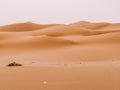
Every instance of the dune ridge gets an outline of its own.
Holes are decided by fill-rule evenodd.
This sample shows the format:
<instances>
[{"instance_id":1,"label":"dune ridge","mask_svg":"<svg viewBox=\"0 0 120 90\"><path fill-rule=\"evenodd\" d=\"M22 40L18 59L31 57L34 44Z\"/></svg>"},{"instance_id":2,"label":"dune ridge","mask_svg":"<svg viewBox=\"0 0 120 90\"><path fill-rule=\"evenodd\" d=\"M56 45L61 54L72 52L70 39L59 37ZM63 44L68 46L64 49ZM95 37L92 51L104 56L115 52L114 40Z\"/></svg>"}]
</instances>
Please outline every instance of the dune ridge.
<instances>
[{"instance_id":1,"label":"dune ridge","mask_svg":"<svg viewBox=\"0 0 120 90\"><path fill-rule=\"evenodd\" d=\"M120 23L110 23L106 22L94 23L89 22L85 21L81 21L79 22L78 22L70 24L70 25L75 26L79 26L80 27L89 29L94 30L102 30L106 29L113 30L117 29L118 31L120 28Z\"/></svg>"},{"instance_id":2,"label":"dune ridge","mask_svg":"<svg viewBox=\"0 0 120 90\"><path fill-rule=\"evenodd\" d=\"M51 43L54 45L56 45L53 43L59 42L61 42L61 40L59 40L59 37L66 36L70 37L71 36L80 36L80 39L82 35L83 37L78 41L82 40L82 41L85 40L84 42L86 42L90 40L96 42L96 43L100 41L100 40L108 42L113 41L115 40L119 42L119 39L120 27L119 23L115 24L107 23L92 23L84 21L80 21L82 22L79 22L67 25L63 24L64 25L56 24L52 24L42 25L29 22L16 24L1 26L0 33L0 44L3 46L9 46L10 43L19 44L18 46L23 45L21 46L27 45L26 42L30 42L36 45L40 45L40 46L45 44L45 45ZM65 42L65 40L66 42L65 37L62 41ZM75 41L72 41L73 39L70 40L70 42L74 42ZM53 39L54 37L54 42L50 39ZM88 37L88 40L85 39ZM76 42L74 43L77 43L77 40ZM49 42L48 43L44 43L47 42ZM39 44L36 43L41 43ZM103 31L102 29L103 27ZM64 44L63 45L64 47Z\"/></svg>"},{"instance_id":3,"label":"dune ridge","mask_svg":"<svg viewBox=\"0 0 120 90\"><path fill-rule=\"evenodd\" d=\"M57 24L49 24L43 25L30 22L26 22L24 23L20 23L8 25L2 26L0 27L0 31L7 32L21 32L30 31L38 29L41 29L54 26L59 25Z\"/></svg>"},{"instance_id":4,"label":"dune ridge","mask_svg":"<svg viewBox=\"0 0 120 90\"><path fill-rule=\"evenodd\" d=\"M7 53L10 52L14 51L19 52L22 50L24 52L30 52L30 49L32 54L33 50L36 51L40 52L46 50L56 50L56 49L61 52L61 50L65 50L70 51L67 49L73 50L74 53L78 52L78 54L80 53L89 52L89 49L84 51L85 47L94 49L94 47L96 47L96 51L94 52L98 53L99 52L99 48L106 47L106 51L110 50L111 51L114 49L110 48L116 46L117 49L113 51L115 53L119 51L115 51L120 49L120 27L119 23L96 23L92 23L84 21L81 22L79 22L66 25L67 24L53 24L41 25L29 22L27 23L16 24L3 26L5 29L5 31L1 30L0 31L0 53L5 52ZM79 48L74 50L73 46L74 47ZM108 52L104 55L107 55L108 57ZM77 57L76 55L78 55L73 54ZM113 57L115 57L114 54ZM68 55L69 57L69 52ZM65 55L61 56L62 57ZM82 49L83 47L83 51ZM76 51L77 50L79 51ZM104 60L104 57L103 58Z\"/></svg>"}]
</instances>

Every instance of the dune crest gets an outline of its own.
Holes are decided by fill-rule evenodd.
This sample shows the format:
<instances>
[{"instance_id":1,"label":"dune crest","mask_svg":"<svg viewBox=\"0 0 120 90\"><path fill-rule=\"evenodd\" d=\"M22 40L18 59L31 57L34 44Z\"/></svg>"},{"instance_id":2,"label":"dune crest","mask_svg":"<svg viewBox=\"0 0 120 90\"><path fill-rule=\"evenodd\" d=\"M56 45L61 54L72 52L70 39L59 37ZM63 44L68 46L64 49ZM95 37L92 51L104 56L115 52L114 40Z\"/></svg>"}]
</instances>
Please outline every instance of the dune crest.
<instances>
[{"instance_id":1,"label":"dune crest","mask_svg":"<svg viewBox=\"0 0 120 90\"><path fill-rule=\"evenodd\" d=\"M24 23L20 23L8 25L2 26L0 27L0 31L7 32L19 32L30 31L34 30L41 29L53 26L58 25L56 24L49 24L43 25L30 22L26 22Z\"/></svg>"},{"instance_id":2,"label":"dune crest","mask_svg":"<svg viewBox=\"0 0 120 90\"><path fill-rule=\"evenodd\" d=\"M79 22L70 24L70 25L78 27L77 26L84 28L95 30L100 29L98 28L103 28L112 24L104 22L98 23L93 23L85 21L81 21Z\"/></svg>"}]
</instances>

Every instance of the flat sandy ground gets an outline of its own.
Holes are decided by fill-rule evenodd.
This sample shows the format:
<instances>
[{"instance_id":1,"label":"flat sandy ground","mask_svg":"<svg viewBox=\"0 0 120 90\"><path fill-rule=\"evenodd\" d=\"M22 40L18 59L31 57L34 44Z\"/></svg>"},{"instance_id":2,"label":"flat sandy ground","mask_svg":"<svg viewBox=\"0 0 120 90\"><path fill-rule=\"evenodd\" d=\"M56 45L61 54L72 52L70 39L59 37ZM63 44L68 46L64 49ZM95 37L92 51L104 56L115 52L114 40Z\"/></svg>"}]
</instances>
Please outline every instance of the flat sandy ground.
<instances>
[{"instance_id":1,"label":"flat sandy ground","mask_svg":"<svg viewBox=\"0 0 120 90\"><path fill-rule=\"evenodd\" d=\"M0 26L0 90L120 90L120 24L118 23L113 24L109 23L92 23L84 21L80 22L67 25L61 24L53 24L43 25L31 23L31 22L15 24L3 26ZM12 62L16 62L24 65L20 67L7 67L6 65Z\"/></svg>"},{"instance_id":2,"label":"flat sandy ground","mask_svg":"<svg viewBox=\"0 0 120 90\"><path fill-rule=\"evenodd\" d=\"M120 62L106 62L102 63L100 62L98 63L86 63L79 65L77 64L76 66L72 65L66 64L62 66L57 66L51 67L53 66L35 67L1 67L0 72L0 90L120 90Z\"/></svg>"}]
</instances>

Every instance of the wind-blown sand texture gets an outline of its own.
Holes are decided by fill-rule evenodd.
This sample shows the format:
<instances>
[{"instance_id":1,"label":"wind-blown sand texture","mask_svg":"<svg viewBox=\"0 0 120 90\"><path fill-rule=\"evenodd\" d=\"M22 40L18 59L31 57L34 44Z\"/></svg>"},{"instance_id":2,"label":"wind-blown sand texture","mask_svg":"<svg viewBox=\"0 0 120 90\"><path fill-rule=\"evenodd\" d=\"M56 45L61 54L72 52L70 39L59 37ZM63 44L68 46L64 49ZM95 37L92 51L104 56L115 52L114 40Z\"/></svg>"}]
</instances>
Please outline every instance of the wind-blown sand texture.
<instances>
[{"instance_id":1,"label":"wind-blown sand texture","mask_svg":"<svg viewBox=\"0 0 120 90\"><path fill-rule=\"evenodd\" d=\"M74 23L66 25L67 24L37 24L29 22L0 26L0 90L120 90L120 23L92 23L84 21ZM22 67L6 67L6 65L10 63L15 62L19 63L23 65Z\"/></svg>"}]
</instances>

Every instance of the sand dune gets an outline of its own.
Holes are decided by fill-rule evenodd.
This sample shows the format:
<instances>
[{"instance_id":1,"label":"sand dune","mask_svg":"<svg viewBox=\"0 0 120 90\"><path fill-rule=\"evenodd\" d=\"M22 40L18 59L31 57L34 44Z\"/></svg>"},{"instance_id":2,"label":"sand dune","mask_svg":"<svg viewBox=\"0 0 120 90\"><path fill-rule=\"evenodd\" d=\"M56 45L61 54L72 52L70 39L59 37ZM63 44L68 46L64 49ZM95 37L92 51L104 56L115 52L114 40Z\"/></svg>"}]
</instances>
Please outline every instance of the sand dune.
<instances>
[{"instance_id":1,"label":"sand dune","mask_svg":"<svg viewBox=\"0 0 120 90\"><path fill-rule=\"evenodd\" d=\"M9 32L19 32L30 31L38 29L41 29L53 26L56 26L58 24L48 24L44 25L36 24L31 22L28 22L24 23L20 23L8 25L2 26L0 27L0 31Z\"/></svg>"},{"instance_id":2,"label":"sand dune","mask_svg":"<svg viewBox=\"0 0 120 90\"><path fill-rule=\"evenodd\" d=\"M32 23L31 22L14 24L2 26L0 26L0 67L1 65L0 74L0 90L57 90L120 90L120 85L119 87L120 80L119 76L120 66L120 23L94 23L83 21L66 25L64 24L50 24L44 25ZM11 62L15 62L19 63L23 65L22 67L16 67L11 68L9 67L4 67Z\"/></svg>"},{"instance_id":3,"label":"sand dune","mask_svg":"<svg viewBox=\"0 0 120 90\"><path fill-rule=\"evenodd\" d=\"M14 38L14 39L20 37L26 36L27 34L26 33L22 33L12 32L13 33L9 32L0 32L0 40L4 40Z\"/></svg>"},{"instance_id":4,"label":"sand dune","mask_svg":"<svg viewBox=\"0 0 120 90\"><path fill-rule=\"evenodd\" d=\"M94 23L83 21L81 21L76 23L70 24L70 25L78 27L78 26L84 28L95 30L120 30L120 23L108 23L104 22L100 23Z\"/></svg>"},{"instance_id":5,"label":"sand dune","mask_svg":"<svg viewBox=\"0 0 120 90\"><path fill-rule=\"evenodd\" d=\"M74 23L69 25L76 26L78 26L84 28L90 29L94 30L106 27L110 25L110 23L104 23L106 22L100 23L92 23L84 21L79 21L81 22Z\"/></svg>"},{"instance_id":6,"label":"sand dune","mask_svg":"<svg viewBox=\"0 0 120 90\"><path fill-rule=\"evenodd\" d=\"M20 48L18 49L23 48L30 48L28 49L33 48L48 48L57 47L69 45L73 45L76 43L74 42L69 40L61 39L57 38L44 35L42 36L25 36L13 39L8 39L0 42L0 44L2 47L3 48Z\"/></svg>"},{"instance_id":7,"label":"sand dune","mask_svg":"<svg viewBox=\"0 0 120 90\"><path fill-rule=\"evenodd\" d=\"M58 25L60 26L56 26L49 28L45 29L41 29L41 31L37 32L39 31L34 32L30 32L34 35L43 35L54 36L58 36L71 35L79 35L77 34L82 35L87 35L91 34L91 31L90 30L77 27L72 27L68 25Z\"/></svg>"},{"instance_id":8,"label":"sand dune","mask_svg":"<svg viewBox=\"0 0 120 90\"><path fill-rule=\"evenodd\" d=\"M10 48L31 48L47 48L63 46L70 45L68 46L76 45L80 45L84 44L86 45L95 44L99 45L100 44L119 44L120 38L120 30L119 30L115 28L119 28L119 24L101 23L93 23L82 21L83 22L79 22L67 25L59 25L55 24L43 25L36 24L28 22L29 23L22 23L9 25L3 26L5 31L3 32L2 30L0 33L0 45L2 49L5 48L9 47ZM91 28L87 29L89 28L86 26L91 26ZM103 30L99 30L102 28L104 28ZM111 28L113 29L108 29ZM106 30L105 28L106 26ZM97 30L94 30L95 29ZM8 32L5 32L6 31Z\"/></svg>"},{"instance_id":9,"label":"sand dune","mask_svg":"<svg viewBox=\"0 0 120 90\"><path fill-rule=\"evenodd\" d=\"M108 44L112 45L110 44L115 44L119 45L120 43L120 32L115 32L117 33L113 32L115 33L109 33L97 35L87 36L81 36L77 35L69 36L63 36L59 37L61 38L73 41L78 43L81 44L87 45L94 44L101 45Z\"/></svg>"},{"instance_id":10,"label":"sand dune","mask_svg":"<svg viewBox=\"0 0 120 90\"><path fill-rule=\"evenodd\" d=\"M111 24L105 27L99 28L97 29L100 30L120 30L120 23L115 23L117 24Z\"/></svg>"},{"instance_id":11,"label":"sand dune","mask_svg":"<svg viewBox=\"0 0 120 90\"><path fill-rule=\"evenodd\" d=\"M76 35L89 36L103 34L115 32L120 32L120 30L107 30L109 29L103 30L94 30L82 28L78 26L64 25L58 25L60 26L55 26L48 28L35 31L29 32L30 35L37 35L37 36L41 35L56 36L61 36L72 35Z\"/></svg>"}]
</instances>

